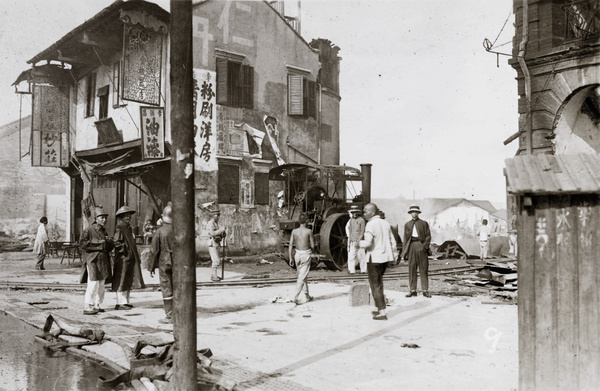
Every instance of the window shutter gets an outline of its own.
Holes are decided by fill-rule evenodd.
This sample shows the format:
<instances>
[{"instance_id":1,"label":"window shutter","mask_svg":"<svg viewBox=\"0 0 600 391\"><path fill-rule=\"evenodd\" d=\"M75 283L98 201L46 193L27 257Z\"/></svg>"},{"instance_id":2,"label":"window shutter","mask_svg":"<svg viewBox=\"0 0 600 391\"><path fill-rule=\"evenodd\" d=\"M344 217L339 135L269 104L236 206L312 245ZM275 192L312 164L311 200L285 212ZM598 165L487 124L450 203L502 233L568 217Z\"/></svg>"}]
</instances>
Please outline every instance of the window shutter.
<instances>
[{"instance_id":1,"label":"window shutter","mask_svg":"<svg viewBox=\"0 0 600 391\"><path fill-rule=\"evenodd\" d=\"M230 164L219 164L218 173L218 203L223 204L239 204L239 195L240 191L239 176L239 166Z\"/></svg>"},{"instance_id":2,"label":"window shutter","mask_svg":"<svg viewBox=\"0 0 600 391\"><path fill-rule=\"evenodd\" d=\"M227 104L229 100L228 93L228 59L217 58L217 62L216 66L217 70L217 89L216 100L218 104Z\"/></svg>"},{"instance_id":3,"label":"window shutter","mask_svg":"<svg viewBox=\"0 0 600 391\"><path fill-rule=\"evenodd\" d=\"M252 66L246 65L242 65L242 107L253 108L253 81L254 71Z\"/></svg>"},{"instance_id":4,"label":"window shutter","mask_svg":"<svg viewBox=\"0 0 600 391\"><path fill-rule=\"evenodd\" d=\"M256 205L269 205L269 184L268 173L255 173L254 187L255 189L255 201Z\"/></svg>"},{"instance_id":5,"label":"window shutter","mask_svg":"<svg viewBox=\"0 0 600 391\"><path fill-rule=\"evenodd\" d=\"M288 115L303 115L304 111L303 104L303 77L301 76L290 75L288 78Z\"/></svg>"},{"instance_id":6,"label":"window shutter","mask_svg":"<svg viewBox=\"0 0 600 391\"><path fill-rule=\"evenodd\" d=\"M307 81L306 95L306 112L305 114L309 117L316 118L316 82L312 81Z\"/></svg>"}]
</instances>

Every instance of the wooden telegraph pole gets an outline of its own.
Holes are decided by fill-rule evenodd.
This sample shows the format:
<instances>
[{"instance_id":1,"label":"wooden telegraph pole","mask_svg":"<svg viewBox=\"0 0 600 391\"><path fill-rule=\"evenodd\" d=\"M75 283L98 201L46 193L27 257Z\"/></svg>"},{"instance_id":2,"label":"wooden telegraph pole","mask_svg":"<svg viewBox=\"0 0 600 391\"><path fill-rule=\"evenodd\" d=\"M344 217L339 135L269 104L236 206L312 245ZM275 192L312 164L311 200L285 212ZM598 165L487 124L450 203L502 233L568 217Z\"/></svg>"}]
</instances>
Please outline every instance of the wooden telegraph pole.
<instances>
[{"instance_id":1,"label":"wooden telegraph pole","mask_svg":"<svg viewBox=\"0 0 600 391\"><path fill-rule=\"evenodd\" d=\"M194 159L192 69L192 0L171 0L170 5L171 14L170 35L171 132L173 143L171 165L171 192L174 239L173 265L174 305L174 375L171 381L175 390L182 391L196 390L197 386L197 352L195 252Z\"/></svg>"}]
</instances>

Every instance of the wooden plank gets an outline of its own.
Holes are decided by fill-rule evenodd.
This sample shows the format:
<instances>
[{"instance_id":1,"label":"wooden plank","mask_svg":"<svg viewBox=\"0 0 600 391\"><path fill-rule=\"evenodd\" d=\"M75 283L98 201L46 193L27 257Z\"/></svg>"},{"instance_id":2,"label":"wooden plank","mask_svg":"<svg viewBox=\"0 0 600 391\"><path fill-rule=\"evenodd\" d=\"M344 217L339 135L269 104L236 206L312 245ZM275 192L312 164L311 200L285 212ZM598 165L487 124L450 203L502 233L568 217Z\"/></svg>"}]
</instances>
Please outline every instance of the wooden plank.
<instances>
[{"instance_id":1,"label":"wooden plank","mask_svg":"<svg viewBox=\"0 0 600 391\"><path fill-rule=\"evenodd\" d=\"M600 161L598 155L582 154L580 157L584 165L585 165L594 181L596 190L600 189Z\"/></svg>"},{"instance_id":2,"label":"wooden plank","mask_svg":"<svg viewBox=\"0 0 600 391\"><path fill-rule=\"evenodd\" d=\"M567 196L554 197L556 247L556 261L557 272L556 279L557 285L556 297L556 322L553 328L557 330L556 351L557 368L558 390L578 389L577 363L578 359L578 330L579 320L577 307L579 288L578 284L577 229L576 217L577 210L571 204L571 197Z\"/></svg>"},{"instance_id":3,"label":"wooden plank","mask_svg":"<svg viewBox=\"0 0 600 391\"><path fill-rule=\"evenodd\" d=\"M569 162L569 170L578 186L583 192L588 192L597 190L597 187L595 185L595 181L584 163L581 158L582 154L572 155L567 158Z\"/></svg>"},{"instance_id":4,"label":"wooden plank","mask_svg":"<svg viewBox=\"0 0 600 391\"><path fill-rule=\"evenodd\" d=\"M556 327L557 309L557 290L556 243L556 220L554 211L548 197L536 197L534 204L536 216L535 242L535 261L534 265L535 271L535 328L536 332L535 339L536 349L534 358L536 363L535 380L536 390L548 390L557 389L558 380L557 375L558 360L557 355L557 339L558 331Z\"/></svg>"},{"instance_id":5,"label":"wooden plank","mask_svg":"<svg viewBox=\"0 0 600 391\"><path fill-rule=\"evenodd\" d=\"M535 284L536 277L534 265L535 261L535 225L536 217L535 213L521 206L517 223L518 238L517 236L519 287L518 303L519 333L519 390L535 390L536 356L536 339L535 316L536 299Z\"/></svg>"},{"instance_id":6,"label":"wooden plank","mask_svg":"<svg viewBox=\"0 0 600 391\"><path fill-rule=\"evenodd\" d=\"M529 192L533 192L533 187L532 182L525 166L525 161L522 156L516 156L513 160L515 167L518 172L521 186L522 193Z\"/></svg>"},{"instance_id":7,"label":"wooden plank","mask_svg":"<svg viewBox=\"0 0 600 391\"><path fill-rule=\"evenodd\" d=\"M542 173L541 177L542 179L544 188L548 189L549 192L557 192L561 190L556 182L555 177L552 166L549 162L546 154L537 155L538 159L537 162Z\"/></svg>"},{"instance_id":8,"label":"wooden plank","mask_svg":"<svg viewBox=\"0 0 600 391\"><path fill-rule=\"evenodd\" d=\"M579 280L578 307L579 338L578 371L579 389L595 389L600 383L600 321L600 310L599 306L600 300L598 290L598 275L600 271L597 260L597 255L600 250L600 208L597 195L591 196L580 196L577 208L579 263L578 276Z\"/></svg>"},{"instance_id":9,"label":"wooden plank","mask_svg":"<svg viewBox=\"0 0 600 391\"><path fill-rule=\"evenodd\" d=\"M562 191L571 192L579 190L576 186L571 177L569 172L562 161L559 155L553 155L548 157L548 159L555 167L555 177Z\"/></svg>"},{"instance_id":10,"label":"wooden plank","mask_svg":"<svg viewBox=\"0 0 600 391\"><path fill-rule=\"evenodd\" d=\"M521 193L524 186L518 170L515 165L514 158L512 159L507 159L505 160L507 176L508 187L510 192L517 193Z\"/></svg>"},{"instance_id":11,"label":"wooden plank","mask_svg":"<svg viewBox=\"0 0 600 391\"><path fill-rule=\"evenodd\" d=\"M532 155L524 155L523 158L523 162L532 186L534 192L538 192L548 190L544 188L542 179L539 171L535 168L540 167L535 164L537 157Z\"/></svg>"}]
</instances>

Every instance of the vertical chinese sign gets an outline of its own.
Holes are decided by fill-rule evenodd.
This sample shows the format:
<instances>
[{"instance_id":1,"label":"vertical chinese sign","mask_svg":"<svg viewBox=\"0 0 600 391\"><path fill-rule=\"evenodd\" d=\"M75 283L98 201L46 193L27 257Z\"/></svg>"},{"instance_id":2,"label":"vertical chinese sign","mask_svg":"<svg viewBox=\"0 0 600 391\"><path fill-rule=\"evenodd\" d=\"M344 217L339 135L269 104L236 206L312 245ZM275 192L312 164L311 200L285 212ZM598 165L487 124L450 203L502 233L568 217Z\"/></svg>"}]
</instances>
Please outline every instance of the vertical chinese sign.
<instances>
[{"instance_id":1,"label":"vertical chinese sign","mask_svg":"<svg viewBox=\"0 0 600 391\"><path fill-rule=\"evenodd\" d=\"M32 131L32 166L51 167L68 167L70 162L68 137L69 133L69 91L67 86L63 87L53 85L47 82L41 81L36 81L33 88Z\"/></svg>"},{"instance_id":2,"label":"vertical chinese sign","mask_svg":"<svg viewBox=\"0 0 600 391\"><path fill-rule=\"evenodd\" d=\"M164 108L160 107L140 107L142 135L142 141L143 159L157 159L165 157L164 144Z\"/></svg>"},{"instance_id":3,"label":"vertical chinese sign","mask_svg":"<svg viewBox=\"0 0 600 391\"><path fill-rule=\"evenodd\" d=\"M123 75L123 99L156 105L160 105L160 97L162 62L162 42L163 36L159 33L155 32L151 29L147 29L138 25L129 25L125 24L125 29L124 50Z\"/></svg>"},{"instance_id":4,"label":"vertical chinese sign","mask_svg":"<svg viewBox=\"0 0 600 391\"><path fill-rule=\"evenodd\" d=\"M194 134L196 158L195 161L196 168L201 171L216 171L218 167L216 156L216 101L215 88L216 72L198 69L194 69L193 105L194 117Z\"/></svg>"}]
</instances>

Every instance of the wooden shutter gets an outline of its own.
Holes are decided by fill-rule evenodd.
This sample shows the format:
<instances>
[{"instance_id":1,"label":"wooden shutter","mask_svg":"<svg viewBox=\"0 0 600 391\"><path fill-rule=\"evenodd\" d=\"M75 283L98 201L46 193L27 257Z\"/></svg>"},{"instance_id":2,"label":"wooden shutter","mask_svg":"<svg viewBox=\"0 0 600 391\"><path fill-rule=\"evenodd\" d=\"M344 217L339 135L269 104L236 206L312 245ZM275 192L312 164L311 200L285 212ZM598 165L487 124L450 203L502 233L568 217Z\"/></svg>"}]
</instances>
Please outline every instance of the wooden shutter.
<instances>
[{"instance_id":1,"label":"wooden shutter","mask_svg":"<svg viewBox=\"0 0 600 391\"><path fill-rule=\"evenodd\" d=\"M316 82L305 79L306 80L305 97L305 115L309 117L316 118Z\"/></svg>"},{"instance_id":2,"label":"wooden shutter","mask_svg":"<svg viewBox=\"0 0 600 391\"><path fill-rule=\"evenodd\" d=\"M290 75L288 78L288 115L304 115L303 98L303 76Z\"/></svg>"},{"instance_id":3,"label":"wooden shutter","mask_svg":"<svg viewBox=\"0 0 600 391\"><path fill-rule=\"evenodd\" d=\"M246 65L241 65L242 82L242 107L253 108L253 81L254 71L252 66Z\"/></svg>"},{"instance_id":4,"label":"wooden shutter","mask_svg":"<svg viewBox=\"0 0 600 391\"><path fill-rule=\"evenodd\" d=\"M255 173L254 181L255 195L255 205L269 205L269 184L268 173Z\"/></svg>"},{"instance_id":5,"label":"wooden shutter","mask_svg":"<svg viewBox=\"0 0 600 391\"><path fill-rule=\"evenodd\" d=\"M239 166L232 164L219 164L218 173L218 203L223 204L239 204L239 195L240 191L239 176Z\"/></svg>"},{"instance_id":6,"label":"wooden shutter","mask_svg":"<svg viewBox=\"0 0 600 391\"><path fill-rule=\"evenodd\" d=\"M229 102L228 87L228 59L217 58L217 62L216 66L217 70L217 83L216 100L218 104L226 104Z\"/></svg>"}]
</instances>

